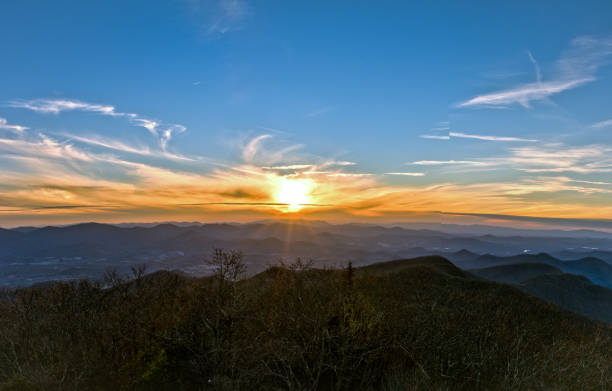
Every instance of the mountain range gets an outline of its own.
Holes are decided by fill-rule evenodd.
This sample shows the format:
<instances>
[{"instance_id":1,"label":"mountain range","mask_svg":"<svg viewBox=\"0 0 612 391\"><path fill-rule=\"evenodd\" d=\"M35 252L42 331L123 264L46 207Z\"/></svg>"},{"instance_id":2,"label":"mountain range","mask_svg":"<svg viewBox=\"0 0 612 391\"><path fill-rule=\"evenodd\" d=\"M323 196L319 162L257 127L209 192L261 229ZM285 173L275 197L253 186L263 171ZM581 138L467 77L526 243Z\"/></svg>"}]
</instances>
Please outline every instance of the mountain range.
<instances>
[{"instance_id":1,"label":"mountain range","mask_svg":"<svg viewBox=\"0 0 612 391\"><path fill-rule=\"evenodd\" d=\"M424 228L412 229L400 226L379 226L364 224L330 224L323 222L273 222L268 221L246 224L210 224L188 223L146 225L132 224L115 225L91 223L60 227L24 227L13 229L0 229L0 286L9 287L34 285L56 280L99 279L110 269L126 274L135 266L145 264L148 271L173 270L194 276L208 275L212 271L207 261L215 248L236 250L242 252L250 276L259 273L282 260L290 262L298 258L311 261L315 267L344 267L350 261L356 266L364 266L394 259L401 259L432 255L439 255L449 260L459 268L477 277L513 285L526 292L568 309L602 320L610 321L612 277L612 239L600 232L590 238L584 230L577 237L547 236L543 234L566 234L571 231L547 231L531 236L518 236L516 230L502 229L498 235L473 233L474 227L466 233L449 233Z\"/></svg>"}]
</instances>

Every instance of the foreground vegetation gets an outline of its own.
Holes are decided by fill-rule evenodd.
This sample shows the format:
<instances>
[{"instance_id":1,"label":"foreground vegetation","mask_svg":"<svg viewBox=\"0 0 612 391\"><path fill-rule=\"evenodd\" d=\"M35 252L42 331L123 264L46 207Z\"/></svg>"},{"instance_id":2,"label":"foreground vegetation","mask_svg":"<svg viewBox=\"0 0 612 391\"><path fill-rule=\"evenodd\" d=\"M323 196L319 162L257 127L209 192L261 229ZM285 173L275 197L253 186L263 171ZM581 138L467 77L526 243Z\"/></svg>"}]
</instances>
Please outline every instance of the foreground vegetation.
<instances>
[{"instance_id":1,"label":"foreground vegetation","mask_svg":"<svg viewBox=\"0 0 612 391\"><path fill-rule=\"evenodd\" d=\"M0 303L0 390L231 390L235 389L326 390L382 389L387 390L540 390L610 389L612 382L612 327L574 315L525 294L509 286L470 278L441 257L430 257L384 263L358 269L316 270L299 261L291 265L280 265L248 279L241 278L245 270L239 253L216 251L211 261L217 270L215 276L197 279L166 271L145 275L140 268L128 282L109 272L103 285L85 281L19 290Z\"/></svg>"}]
</instances>

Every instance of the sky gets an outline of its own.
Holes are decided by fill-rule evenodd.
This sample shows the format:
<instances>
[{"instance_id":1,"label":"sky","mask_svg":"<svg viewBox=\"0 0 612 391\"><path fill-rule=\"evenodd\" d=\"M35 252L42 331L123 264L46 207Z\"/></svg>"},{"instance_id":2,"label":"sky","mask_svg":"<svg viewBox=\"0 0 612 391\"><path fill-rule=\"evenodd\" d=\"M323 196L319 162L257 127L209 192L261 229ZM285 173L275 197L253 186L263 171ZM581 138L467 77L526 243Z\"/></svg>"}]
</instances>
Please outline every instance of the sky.
<instances>
[{"instance_id":1,"label":"sky","mask_svg":"<svg viewBox=\"0 0 612 391\"><path fill-rule=\"evenodd\" d=\"M403 2L288 2L232 0L104 1L24 1L0 2L0 227L84 222L215 221L250 221L264 219L315 219L336 222L442 222L519 226L612 229L612 2L520 2L494 7L489 3L428 2L429 6L416 6Z\"/></svg>"}]
</instances>

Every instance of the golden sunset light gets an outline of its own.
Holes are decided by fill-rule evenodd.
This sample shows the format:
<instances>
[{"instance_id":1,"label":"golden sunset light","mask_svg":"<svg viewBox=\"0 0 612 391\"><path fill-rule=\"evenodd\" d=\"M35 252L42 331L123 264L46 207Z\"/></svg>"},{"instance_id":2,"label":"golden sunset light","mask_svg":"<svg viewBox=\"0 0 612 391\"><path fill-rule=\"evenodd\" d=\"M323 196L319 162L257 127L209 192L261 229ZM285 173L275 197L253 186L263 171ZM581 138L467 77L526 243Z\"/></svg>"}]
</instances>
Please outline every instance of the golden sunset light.
<instances>
[{"instance_id":1,"label":"golden sunset light","mask_svg":"<svg viewBox=\"0 0 612 391\"><path fill-rule=\"evenodd\" d=\"M287 205L287 211L292 212L298 211L307 205L311 203L310 195L310 190L313 184L305 180L281 178L276 195L276 198L279 203Z\"/></svg>"},{"instance_id":2,"label":"golden sunset light","mask_svg":"<svg viewBox=\"0 0 612 391\"><path fill-rule=\"evenodd\" d=\"M609 103L612 99L612 1L411 2L407 1L316 2L233 0L90 1L0 0L0 301L0 390L266 391L271 390L351 391L448 390L612 390L612 111Z\"/></svg>"}]
</instances>

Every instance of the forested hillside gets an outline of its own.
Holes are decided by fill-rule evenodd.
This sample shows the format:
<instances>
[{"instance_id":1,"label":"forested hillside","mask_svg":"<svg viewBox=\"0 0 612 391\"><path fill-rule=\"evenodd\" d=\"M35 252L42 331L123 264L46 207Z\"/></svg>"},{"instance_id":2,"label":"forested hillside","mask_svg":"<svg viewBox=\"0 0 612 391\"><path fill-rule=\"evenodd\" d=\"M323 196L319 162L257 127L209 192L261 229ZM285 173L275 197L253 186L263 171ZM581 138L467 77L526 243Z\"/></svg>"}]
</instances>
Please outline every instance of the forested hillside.
<instances>
[{"instance_id":1,"label":"forested hillside","mask_svg":"<svg viewBox=\"0 0 612 391\"><path fill-rule=\"evenodd\" d=\"M224 390L237 389L338 390L373 389L494 390L527 389L542 390L609 389L612 379L612 327L562 310L507 285L475 279L440 257L427 257L376 264L368 267L320 270L300 261L290 265L281 264L246 280L240 278L245 270L239 253L217 251L210 262L217 274L199 279L165 271L146 275L137 269L129 282L112 273L106 274L105 285L88 282L59 283L19 290L0 303L0 390Z\"/></svg>"}]
</instances>

